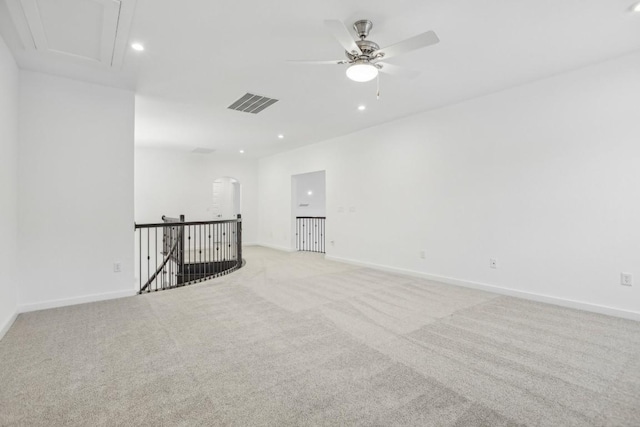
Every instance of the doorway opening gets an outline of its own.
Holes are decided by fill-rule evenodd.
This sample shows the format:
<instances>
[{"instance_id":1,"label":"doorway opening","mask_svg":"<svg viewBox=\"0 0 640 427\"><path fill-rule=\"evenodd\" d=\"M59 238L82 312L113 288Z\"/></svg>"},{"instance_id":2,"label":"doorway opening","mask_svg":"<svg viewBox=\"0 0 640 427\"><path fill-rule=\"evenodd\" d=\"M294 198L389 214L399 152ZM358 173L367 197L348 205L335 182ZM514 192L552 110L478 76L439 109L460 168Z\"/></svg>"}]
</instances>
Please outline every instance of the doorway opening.
<instances>
[{"instance_id":1,"label":"doorway opening","mask_svg":"<svg viewBox=\"0 0 640 427\"><path fill-rule=\"evenodd\" d=\"M304 174L292 175L292 234L293 238L292 247L299 251L304 251L325 253L326 217L326 178L325 171L318 171Z\"/></svg>"},{"instance_id":2,"label":"doorway opening","mask_svg":"<svg viewBox=\"0 0 640 427\"><path fill-rule=\"evenodd\" d=\"M241 212L241 184L237 179L230 177L221 177L213 181L213 190L212 207L213 219L218 220L229 220L236 219Z\"/></svg>"}]
</instances>

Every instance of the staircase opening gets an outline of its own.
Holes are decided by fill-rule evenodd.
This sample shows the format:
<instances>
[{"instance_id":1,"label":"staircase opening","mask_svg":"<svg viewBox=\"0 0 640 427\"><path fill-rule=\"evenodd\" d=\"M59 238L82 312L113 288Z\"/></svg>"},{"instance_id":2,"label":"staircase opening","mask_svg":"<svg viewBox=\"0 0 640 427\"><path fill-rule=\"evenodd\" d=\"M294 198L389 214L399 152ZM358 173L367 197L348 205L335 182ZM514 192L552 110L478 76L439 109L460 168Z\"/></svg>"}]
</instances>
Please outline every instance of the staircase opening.
<instances>
[{"instance_id":1,"label":"staircase opening","mask_svg":"<svg viewBox=\"0 0 640 427\"><path fill-rule=\"evenodd\" d=\"M240 214L235 219L200 221L186 221L183 214L176 218L163 216L161 223L135 224L135 240L138 257L136 268L139 284L139 293L169 289L199 282L230 273L242 267L242 222Z\"/></svg>"},{"instance_id":2,"label":"staircase opening","mask_svg":"<svg viewBox=\"0 0 640 427\"><path fill-rule=\"evenodd\" d=\"M230 273L243 266L242 251L241 186L237 179L230 177L222 177L214 180L212 186L212 198L207 203L207 218L196 218L192 220L186 220L184 215L174 216L162 216L162 222L142 224L135 224L136 277L139 283L139 293L143 293L174 288L196 283Z\"/></svg>"}]
</instances>

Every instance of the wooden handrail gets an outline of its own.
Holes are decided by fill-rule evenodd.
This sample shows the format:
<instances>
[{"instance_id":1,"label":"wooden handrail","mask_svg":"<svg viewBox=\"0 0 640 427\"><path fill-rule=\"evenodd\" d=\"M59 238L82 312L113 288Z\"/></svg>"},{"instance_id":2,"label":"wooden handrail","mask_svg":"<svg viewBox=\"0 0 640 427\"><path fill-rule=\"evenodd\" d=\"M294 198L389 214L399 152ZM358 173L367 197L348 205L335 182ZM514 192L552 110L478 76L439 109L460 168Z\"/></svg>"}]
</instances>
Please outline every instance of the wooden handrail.
<instances>
[{"instance_id":1,"label":"wooden handrail","mask_svg":"<svg viewBox=\"0 0 640 427\"><path fill-rule=\"evenodd\" d=\"M150 228L165 227L169 225L172 226L198 225L216 224L233 223L240 222L243 220L240 218L236 219L228 220L206 221L200 221L178 222L170 222L156 223L140 224L134 223L135 229L144 228Z\"/></svg>"}]
</instances>

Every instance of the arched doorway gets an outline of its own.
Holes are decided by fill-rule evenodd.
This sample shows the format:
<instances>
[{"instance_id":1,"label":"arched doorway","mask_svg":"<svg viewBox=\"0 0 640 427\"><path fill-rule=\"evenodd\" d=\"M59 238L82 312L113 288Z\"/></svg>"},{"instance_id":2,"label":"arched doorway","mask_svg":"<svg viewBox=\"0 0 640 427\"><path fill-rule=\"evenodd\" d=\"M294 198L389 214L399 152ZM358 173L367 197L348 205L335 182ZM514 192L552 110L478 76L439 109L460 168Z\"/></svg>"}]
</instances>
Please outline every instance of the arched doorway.
<instances>
[{"instance_id":1,"label":"arched doorway","mask_svg":"<svg viewBox=\"0 0 640 427\"><path fill-rule=\"evenodd\" d=\"M212 210L214 219L219 220L224 220L235 219L241 212L241 184L237 179L230 177L221 177L213 181L213 187Z\"/></svg>"}]
</instances>

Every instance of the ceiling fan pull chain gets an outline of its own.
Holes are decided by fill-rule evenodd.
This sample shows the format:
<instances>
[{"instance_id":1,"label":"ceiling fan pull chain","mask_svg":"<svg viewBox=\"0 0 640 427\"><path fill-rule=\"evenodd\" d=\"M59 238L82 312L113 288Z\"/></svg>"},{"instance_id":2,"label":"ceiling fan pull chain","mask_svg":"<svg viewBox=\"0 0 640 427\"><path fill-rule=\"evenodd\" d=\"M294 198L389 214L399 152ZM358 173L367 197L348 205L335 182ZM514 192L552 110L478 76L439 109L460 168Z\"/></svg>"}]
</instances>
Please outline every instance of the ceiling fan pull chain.
<instances>
[{"instance_id":1,"label":"ceiling fan pull chain","mask_svg":"<svg viewBox=\"0 0 640 427\"><path fill-rule=\"evenodd\" d=\"M377 78L377 90L376 99L379 100L380 96L380 76L378 73Z\"/></svg>"}]
</instances>

